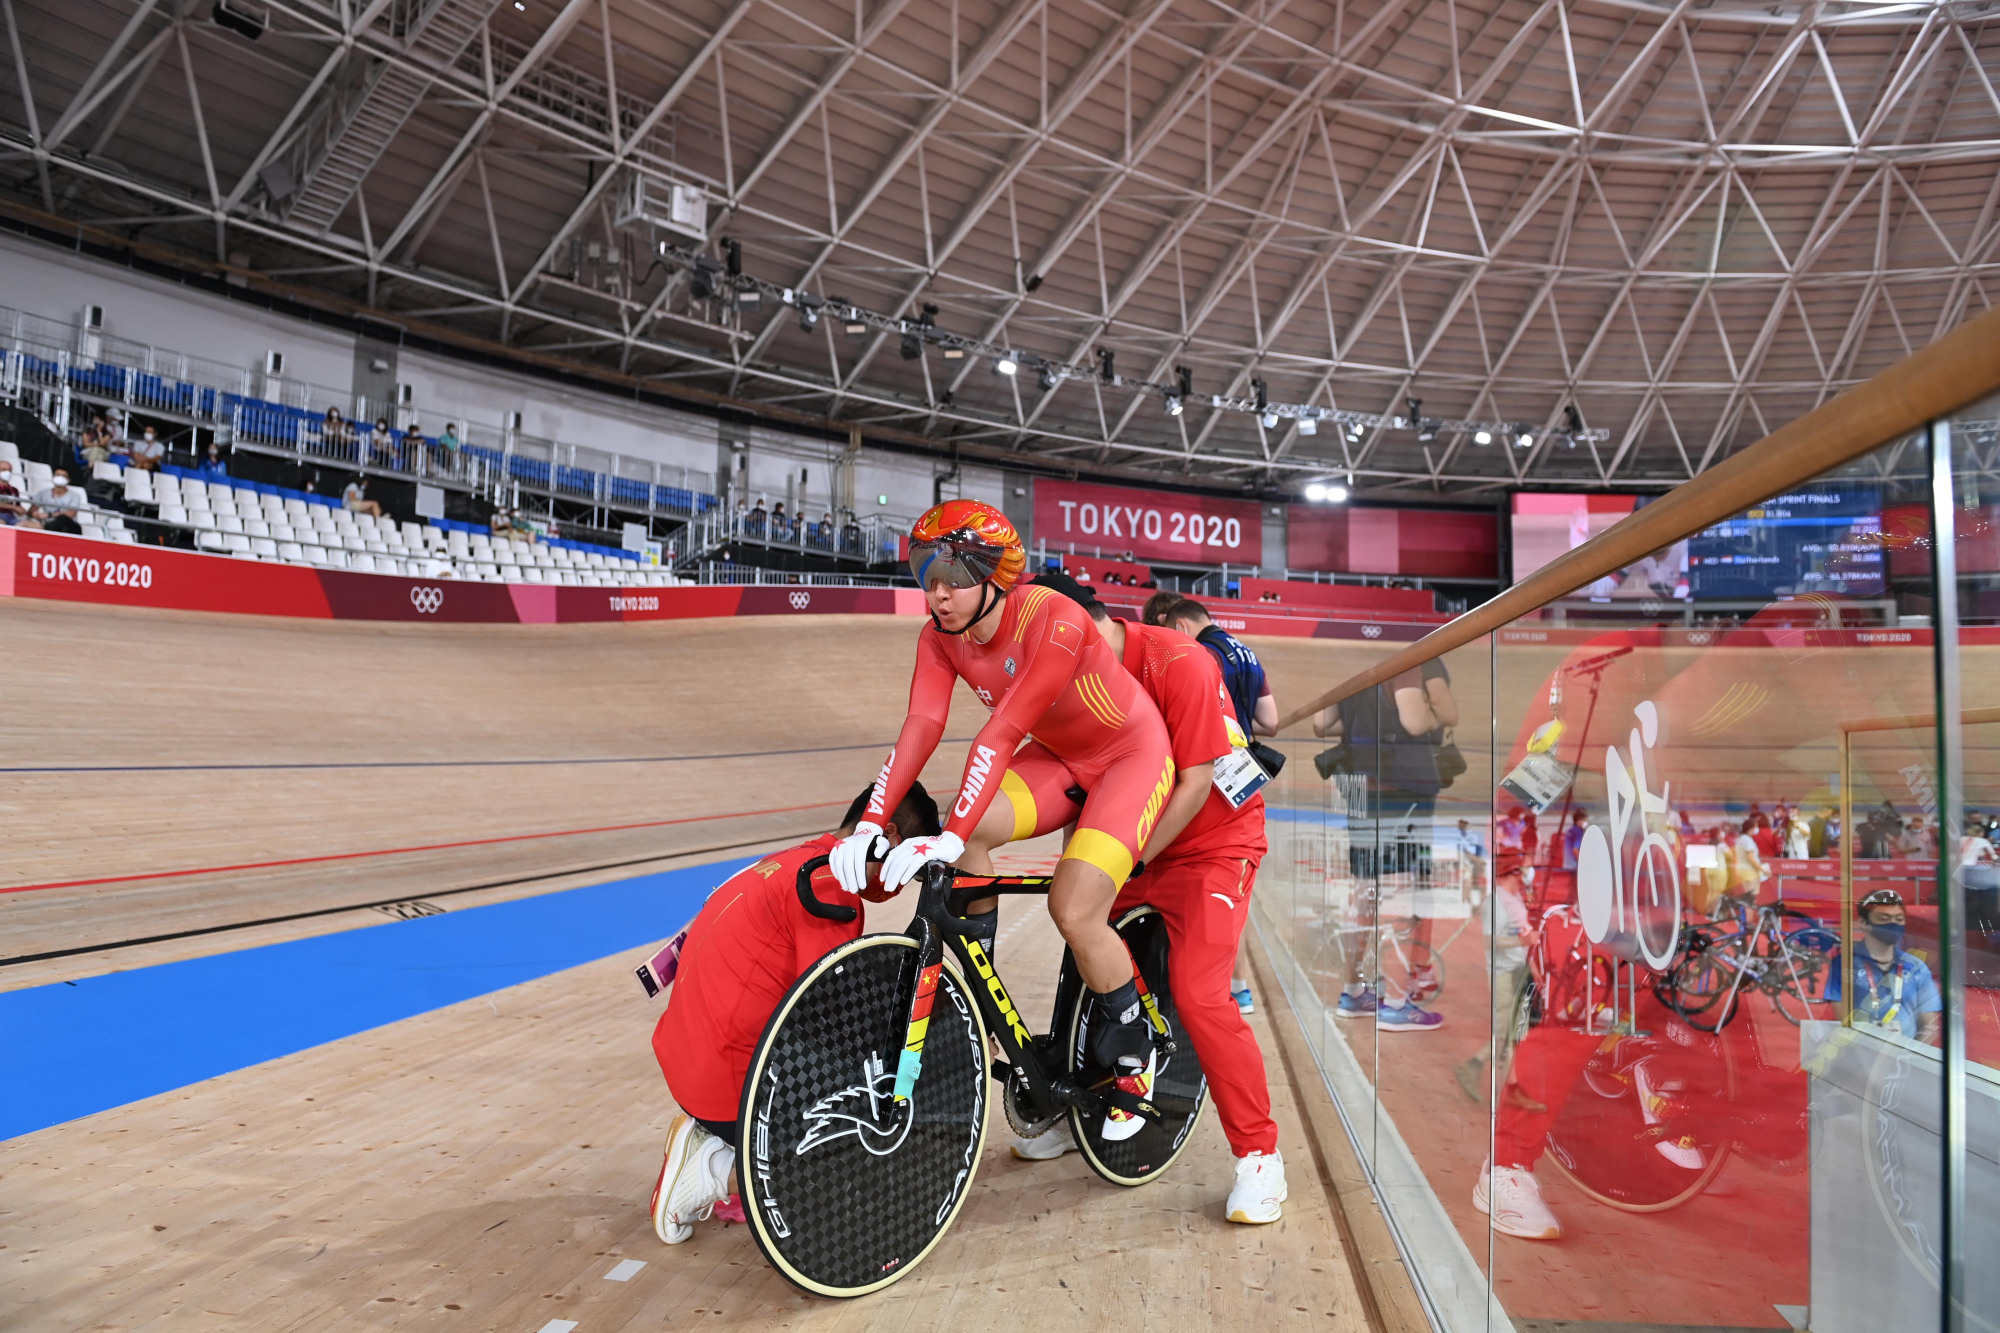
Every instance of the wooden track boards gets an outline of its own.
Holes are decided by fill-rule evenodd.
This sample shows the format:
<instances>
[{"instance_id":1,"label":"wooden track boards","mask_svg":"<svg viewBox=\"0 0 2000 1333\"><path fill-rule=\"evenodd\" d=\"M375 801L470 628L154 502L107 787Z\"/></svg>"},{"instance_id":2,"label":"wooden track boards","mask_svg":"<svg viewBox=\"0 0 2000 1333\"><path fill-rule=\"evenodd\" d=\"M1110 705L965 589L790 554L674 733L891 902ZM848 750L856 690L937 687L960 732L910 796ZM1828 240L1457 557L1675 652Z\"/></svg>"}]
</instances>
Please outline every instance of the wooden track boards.
<instances>
[{"instance_id":1,"label":"wooden track boards","mask_svg":"<svg viewBox=\"0 0 2000 1333\"><path fill-rule=\"evenodd\" d=\"M538 1330L552 1319L578 1319L580 1333L709 1321L721 1328L956 1327L1261 1326L1361 1328L1364 1316L1278 1062L1269 1065L1293 1189L1284 1223L1248 1229L1221 1220L1232 1164L1212 1115L1168 1178L1136 1192L1104 1185L1074 1156L1043 1165L1014 1161L998 1111L973 1197L947 1242L902 1284L857 1303L804 1298L764 1264L741 1227L703 1226L690 1244L669 1250L653 1238L644 1207L671 1107L647 1042L661 1003L642 999L623 954L0 1145L0 1304L8 1327L321 1329L401 1327ZM534 628L365 626L101 610L0 600L0 643L26 697L81 700L50 727L22 709L0 724L14 766L509 759L816 750L604 773L607 766L302 770L0 775L0 816L35 846L10 864L3 885L285 858L480 837L692 815L704 822L585 839L503 844L176 880L0 895L0 933L17 956L23 941L112 940L169 928L535 875L604 858L660 857L729 840L816 832L872 774L901 717L913 621L863 617ZM357 923L359 913L0 970L0 985L35 984ZM1039 902L1008 900L1002 957L1030 1014L1047 1013L1061 945ZM794 805L811 807L720 831L706 816ZM926 782L953 787L963 744L943 746ZM574 876L450 899L455 906L579 882ZM948 734L965 737L985 714L967 694ZM648 1265L626 1284L602 1276L627 1256Z\"/></svg>"}]
</instances>

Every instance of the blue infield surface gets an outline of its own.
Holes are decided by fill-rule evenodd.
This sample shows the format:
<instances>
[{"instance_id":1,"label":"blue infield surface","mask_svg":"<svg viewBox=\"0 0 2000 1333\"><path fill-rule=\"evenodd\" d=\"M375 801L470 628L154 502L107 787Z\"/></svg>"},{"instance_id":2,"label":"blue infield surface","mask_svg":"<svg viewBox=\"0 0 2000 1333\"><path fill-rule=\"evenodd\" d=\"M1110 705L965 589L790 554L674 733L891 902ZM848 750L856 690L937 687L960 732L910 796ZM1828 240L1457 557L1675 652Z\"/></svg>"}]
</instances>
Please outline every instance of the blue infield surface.
<instances>
[{"instance_id":1,"label":"blue infield surface","mask_svg":"<svg viewBox=\"0 0 2000 1333\"><path fill-rule=\"evenodd\" d=\"M739 859L87 979L0 994L0 1139L15 1137L551 974L628 949L636 951L691 921L711 889L751 861Z\"/></svg>"}]
</instances>

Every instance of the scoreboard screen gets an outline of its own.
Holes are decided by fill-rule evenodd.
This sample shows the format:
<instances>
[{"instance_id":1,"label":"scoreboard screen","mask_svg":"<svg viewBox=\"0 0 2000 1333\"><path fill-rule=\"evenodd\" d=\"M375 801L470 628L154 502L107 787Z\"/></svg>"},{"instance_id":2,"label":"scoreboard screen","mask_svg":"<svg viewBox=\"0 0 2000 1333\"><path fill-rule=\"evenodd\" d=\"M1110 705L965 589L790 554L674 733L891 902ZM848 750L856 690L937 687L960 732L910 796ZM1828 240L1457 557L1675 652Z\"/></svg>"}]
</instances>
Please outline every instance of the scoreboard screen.
<instances>
[{"instance_id":1,"label":"scoreboard screen","mask_svg":"<svg viewBox=\"0 0 2000 1333\"><path fill-rule=\"evenodd\" d=\"M1695 535L1688 542L1689 587L1695 599L1759 600L1816 593L1865 596L1882 594L1886 588L1886 566L1881 539L1881 498L1877 489L1827 486L1779 496Z\"/></svg>"}]
</instances>

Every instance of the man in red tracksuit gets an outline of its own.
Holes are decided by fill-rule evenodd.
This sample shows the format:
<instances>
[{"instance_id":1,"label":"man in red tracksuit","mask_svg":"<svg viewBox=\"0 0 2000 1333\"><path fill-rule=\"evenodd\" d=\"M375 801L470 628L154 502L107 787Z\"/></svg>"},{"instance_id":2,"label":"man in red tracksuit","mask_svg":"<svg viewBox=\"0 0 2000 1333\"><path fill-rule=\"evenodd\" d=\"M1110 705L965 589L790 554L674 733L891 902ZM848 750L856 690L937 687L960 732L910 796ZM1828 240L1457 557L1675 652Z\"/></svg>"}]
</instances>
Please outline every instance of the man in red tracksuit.
<instances>
[{"instance_id":1,"label":"man in red tracksuit","mask_svg":"<svg viewBox=\"0 0 2000 1333\"><path fill-rule=\"evenodd\" d=\"M1194 639L1173 630L1113 619L1089 590L1058 573L1035 580L1075 600L1089 613L1120 663L1155 703L1167 726L1177 785L1143 851L1144 870L1122 886L1112 916L1145 902L1164 916L1169 936L1169 978L1180 1020L1191 1040L1238 1164L1225 1215L1234 1222L1263 1223L1279 1221L1286 1188L1261 1051L1228 988L1257 867L1267 847L1261 794L1234 805L1217 785L1215 767L1247 744L1214 657ZM1007 840L1061 829L1078 814L1064 770L1025 749L1016 756L997 802L969 844L969 861ZM1075 1147L1064 1125L1034 1139L1015 1142L1015 1155L1034 1160L1053 1158Z\"/></svg>"},{"instance_id":2,"label":"man in red tracksuit","mask_svg":"<svg viewBox=\"0 0 2000 1333\"><path fill-rule=\"evenodd\" d=\"M683 941L667 1009L656 1026L652 1046L679 1110L670 1125L662 1169L652 1196L651 1213L656 1232L666 1244L680 1244L732 1191L742 1089L755 1048L774 1010L798 977L827 952L863 934L864 912L844 924L812 915L798 902L797 875L806 862L825 855L860 822L873 791L872 785L853 801L839 829L766 857L728 879L710 895ZM940 832L938 808L921 784L913 781L881 835L892 846L908 838L935 836ZM812 887L825 902L846 902L829 867L814 871ZM879 902L893 895L873 876L862 897Z\"/></svg>"}]
</instances>

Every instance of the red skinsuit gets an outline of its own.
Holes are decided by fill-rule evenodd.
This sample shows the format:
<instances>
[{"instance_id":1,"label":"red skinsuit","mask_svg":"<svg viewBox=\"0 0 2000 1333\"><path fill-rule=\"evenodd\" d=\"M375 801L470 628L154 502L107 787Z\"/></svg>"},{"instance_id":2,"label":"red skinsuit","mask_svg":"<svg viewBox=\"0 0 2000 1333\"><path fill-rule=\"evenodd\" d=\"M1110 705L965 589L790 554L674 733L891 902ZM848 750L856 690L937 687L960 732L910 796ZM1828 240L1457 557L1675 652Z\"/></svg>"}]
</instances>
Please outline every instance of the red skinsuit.
<instances>
[{"instance_id":1,"label":"red skinsuit","mask_svg":"<svg viewBox=\"0 0 2000 1333\"><path fill-rule=\"evenodd\" d=\"M1064 856L1097 866L1122 886L1173 788L1174 772L1166 728L1151 700L1120 664L1080 606L1051 589L1026 583L1005 598L997 631L983 644L926 625L920 632L907 719L874 787L866 818L886 826L885 812L896 808L942 736L955 679L962 678L994 713L972 742L965 773L945 829L967 840L1007 776L1018 744L1028 733L1089 793Z\"/></svg>"},{"instance_id":2,"label":"red skinsuit","mask_svg":"<svg viewBox=\"0 0 2000 1333\"><path fill-rule=\"evenodd\" d=\"M1114 906L1114 916L1145 902L1161 912L1169 935L1169 980L1179 1014L1210 1087L1226 1136L1236 1156L1276 1151L1277 1142L1264 1063L1255 1038L1228 990L1257 865L1266 849L1263 799L1256 795L1236 809L1212 788L1204 805L1165 851L1154 856L1141 876L1125 885ZM1230 753L1235 714L1214 656L1190 637L1163 628L1123 622L1126 636L1122 665L1157 705L1167 724L1175 768L1198 766ZM1016 838L1057 829L1076 816L1063 767L1045 749L1031 742L1016 758L1004 788L1016 814Z\"/></svg>"},{"instance_id":3,"label":"red skinsuit","mask_svg":"<svg viewBox=\"0 0 2000 1333\"><path fill-rule=\"evenodd\" d=\"M806 860L829 853L839 838L830 833L765 858L728 879L711 894L689 931L668 1005L653 1034L653 1047L674 1099L690 1116L729 1123L738 1118L741 1093L754 1050L772 1013L795 980L826 952L862 934L864 913L843 924L806 913L797 896L797 873ZM813 885L824 902L862 904L840 891L828 867L814 874Z\"/></svg>"}]
</instances>

